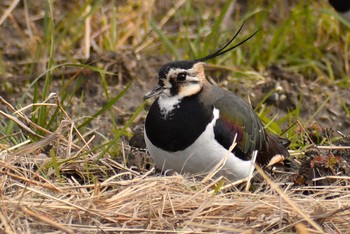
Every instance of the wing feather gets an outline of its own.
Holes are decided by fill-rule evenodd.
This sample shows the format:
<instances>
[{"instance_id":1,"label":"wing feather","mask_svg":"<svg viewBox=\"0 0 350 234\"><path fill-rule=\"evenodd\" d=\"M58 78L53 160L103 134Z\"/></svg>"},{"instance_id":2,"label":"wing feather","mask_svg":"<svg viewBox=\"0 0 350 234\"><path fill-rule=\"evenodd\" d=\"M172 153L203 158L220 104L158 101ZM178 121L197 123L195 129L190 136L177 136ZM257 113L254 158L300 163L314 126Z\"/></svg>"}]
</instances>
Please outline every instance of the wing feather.
<instances>
[{"instance_id":1,"label":"wing feather","mask_svg":"<svg viewBox=\"0 0 350 234\"><path fill-rule=\"evenodd\" d=\"M218 142L227 149L231 146L236 135L237 135L236 140L237 145L233 151L236 156L244 160L249 160L253 151L257 150L261 151L266 140L266 133L260 120L252 108L247 103L237 96L232 93L214 86L212 86L213 91L216 98L213 102L212 105L220 111L220 116L216 123L214 130L215 137Z\"/></svg>"}]
</instances>

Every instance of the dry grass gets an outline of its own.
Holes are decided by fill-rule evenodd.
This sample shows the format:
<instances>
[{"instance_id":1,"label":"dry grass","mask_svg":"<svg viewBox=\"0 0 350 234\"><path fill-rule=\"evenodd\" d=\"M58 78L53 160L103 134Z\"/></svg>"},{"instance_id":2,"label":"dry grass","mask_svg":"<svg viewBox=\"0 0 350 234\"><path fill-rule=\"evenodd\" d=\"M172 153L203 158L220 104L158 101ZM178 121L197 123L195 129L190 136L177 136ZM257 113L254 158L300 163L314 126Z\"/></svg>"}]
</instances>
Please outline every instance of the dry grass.
<instances>
[{"instance_id":1,"label":"dry grass","mask_svg":"<svg viewBox=\"0 0 350 234\"><path fill-rule=\"evenodd\" d=\"M280 233L294 231L301 233L347 233L350 222L349 177L338 177L336 185L324 187L295 187L283 181L273 181L258 167L257 172L265 179L254 192L244 192L236 187L240 184L221 186L220 179L199 181L189 177L175 176L163 177L155 176L152 169L142 174L107 157L95 162L97 155L89 153L89 140L84 140L75 128L73 122L68 119L54 132L49 132L36 143L25 142L9 148L4 147L0 154L1 172L1 210L0 217L3 230L7 233L33 233L58 231L62 233L131 232L173 232L190 233L225 232L252 233L259 232ZM14 113L5 115L27 131L37 128L21 111L15 111L19 118L14 118ZM58 160L50 153L50 158L44 153L37 153L49 146L56 152L62 154ZM20 124L23 119L27 121L26 125ZM78 142L84 145L78 147ZM15 108L9 105L9 109Z\"/></svg>"},{"instance_id":2,"label":"dry grass","mask_svg":"<svg viewBox=\"0 0 350 234\"><path fill-rule=\"evenodd\" d=\"M19 157L2 151L1 156L1 222L6 233L32 233L58 230L64 233L127 232L167 232L196 233L217 231L222 232L240 232L253 233L257 231L276 233L286 232L298 228L310 233L346 233L350 224L350 212L349 185L341 186L336 185L322 188L312 187L295 188L284 185L285 189L277 189L283 182L273 182L269 180L253 193L239 191L232 187L230 192L226 190L215 194L215 182L202 183L179 176L157 177L134 174L132 179L120 180L131 172L124 170L105 181L86 184L80 184L74 177L58 178L54 180L49 180L33 170L33 165L43 164L38 162L39 155L31 154ZM77 169L84 170L84 162L77 162L69 166L73 166ZM112 161L104 158L101 163L107 165L113 165ZM311 192L311 195L301 195L305 191ZM93 158L88 157L87 161L92 162ZM301 223L305 225L296 226Z\"/></svg>"}]
</instances>

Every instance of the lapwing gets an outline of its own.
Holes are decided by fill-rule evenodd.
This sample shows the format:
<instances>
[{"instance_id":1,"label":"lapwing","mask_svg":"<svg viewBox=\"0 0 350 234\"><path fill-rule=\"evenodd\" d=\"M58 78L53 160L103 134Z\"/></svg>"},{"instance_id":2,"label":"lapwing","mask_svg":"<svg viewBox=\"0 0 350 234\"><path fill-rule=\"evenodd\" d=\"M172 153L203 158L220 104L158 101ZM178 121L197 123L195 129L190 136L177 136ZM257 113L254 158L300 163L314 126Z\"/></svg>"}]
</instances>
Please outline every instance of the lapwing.
<instances>
[{"instance_id":1,"label":"lapwing","mask_svg":"<svg viewBox=\"0 0 350 234\"><path fill-rule=\"evenodd\" d=\"M348 0L329 0L329 2L336 11L345 19L350 23L350 1Z\"/></svg>"},{"instance_id":2,"label":"lapwing","mask_svg":"<svg viewBox=\"0 0 350 234\"><path fill-rule=\"evenodd\" d=\"M250 39L255 33L237 44L229 47L242 28L243 24L232 39L212 53L202 58L188 61L175 61L163 65L158 72L158 83L152 91L146 93L145 98L157 97L150 108L145 121L145 141L149 152L157 167L163 171L171 170L181 173L190 173L196 175L204 175L212 170L220 163L222 164L217 171L216 176L224 176L232 182L247 177L251 169L253 152L257 151L256 163L266 165L275 155L289 156L287 148L289 141L276 135L267 133L262 123L250 105L233 93L209 83L206 77L205 68L205 61L219 56L232 50ZM234 142L237 144L231 149Z\"/></svg>"}]
</instances>

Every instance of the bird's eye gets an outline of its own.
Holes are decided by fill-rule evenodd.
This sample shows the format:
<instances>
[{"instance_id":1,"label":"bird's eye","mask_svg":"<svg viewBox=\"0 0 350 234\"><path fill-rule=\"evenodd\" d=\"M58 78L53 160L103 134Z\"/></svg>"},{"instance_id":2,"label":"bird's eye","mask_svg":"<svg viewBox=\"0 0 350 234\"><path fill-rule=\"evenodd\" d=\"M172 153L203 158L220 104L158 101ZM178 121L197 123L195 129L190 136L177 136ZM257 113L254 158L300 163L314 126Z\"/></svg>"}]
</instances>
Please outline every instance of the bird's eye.
<instances>
[{"instance_id":1,"label":"bird's eye","mask_svg":"<svg viewBox=\"0 0 350 234\"><path fill-rule=\"evenodd\" d=\"M185 81L186 79L187 74L184 72L182 72L178 74L177 77L177 81Z\"/></svg>"}]
</instances>

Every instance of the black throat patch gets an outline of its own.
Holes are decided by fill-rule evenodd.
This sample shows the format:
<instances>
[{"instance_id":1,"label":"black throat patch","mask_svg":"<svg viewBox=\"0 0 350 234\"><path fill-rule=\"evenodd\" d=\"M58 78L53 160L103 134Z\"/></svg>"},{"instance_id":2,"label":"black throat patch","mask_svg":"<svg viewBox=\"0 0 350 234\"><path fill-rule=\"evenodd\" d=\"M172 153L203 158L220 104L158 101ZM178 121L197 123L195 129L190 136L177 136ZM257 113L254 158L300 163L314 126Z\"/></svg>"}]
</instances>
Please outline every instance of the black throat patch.
<instances>
[{"instance_id":1,"label":"black throat patch","mask_svg":"<svg viewBox=\"0 0 350 234\"><path fill-rule=\"evenodd\" d=\"M145 130L150 141L156 146L166 151L173 152L180 151L185 149L195 142L195 141L204 131L213 118L213 107L205 107L198 98L200 96L197 95L183 98L179 104L179 107L174 109L171 113L171 118L164 119L158 104L158 99L153 103L150 109L145 122Z\"/></svg>"}]
</instances>

